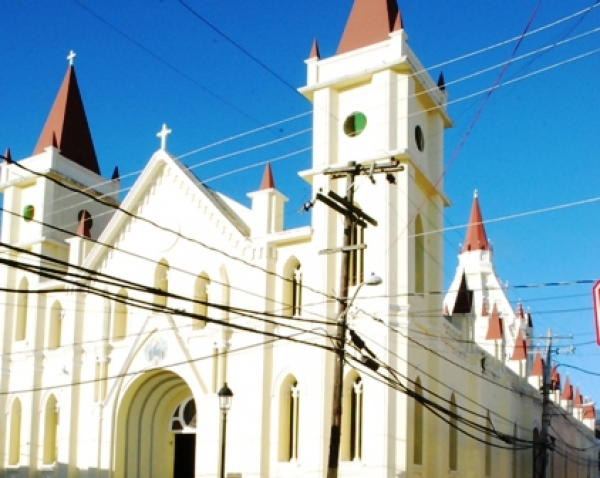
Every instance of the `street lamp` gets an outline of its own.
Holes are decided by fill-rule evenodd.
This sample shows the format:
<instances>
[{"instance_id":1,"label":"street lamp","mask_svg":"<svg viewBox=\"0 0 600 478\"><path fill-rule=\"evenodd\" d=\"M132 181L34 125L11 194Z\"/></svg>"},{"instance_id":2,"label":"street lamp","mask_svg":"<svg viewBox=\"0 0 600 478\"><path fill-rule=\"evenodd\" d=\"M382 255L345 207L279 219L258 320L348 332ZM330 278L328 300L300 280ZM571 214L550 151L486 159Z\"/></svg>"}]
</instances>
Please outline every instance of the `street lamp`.
<instances>
[{"instance_id":1,"label":"street lamp","mask_svg":"<svg viewBox=\"0 0 600 478\"><path fill-rule=\"evenodd\" d=\"M348 301L347 297L342 298L340 302L341 308L337 321L337 341L336 360L334 372L334 384L332 404L332 415L328 464L327 478L338 478L339 459L341 439L342 400L343 384L343 375L345 348L345 341L347 326L347 316L348 312L359 292L363 286L375 286L381 284L383 280L379 276L372 274L357 286L352 298Z\"/></svg>"},{"instance_id":2,"label":"street lamp","mask_svg":"<svg viewBox=\"0 0 600 478\"><path fill-rule=\"evenodd\" d=\"M219 401L219 406L222 413L222 428L221 449L220 472L220 478L225 478L225 461L226 439L227 414L231 407L233 394L232 390L225 383L218 393Z\"/></svg>"}]
</instances>

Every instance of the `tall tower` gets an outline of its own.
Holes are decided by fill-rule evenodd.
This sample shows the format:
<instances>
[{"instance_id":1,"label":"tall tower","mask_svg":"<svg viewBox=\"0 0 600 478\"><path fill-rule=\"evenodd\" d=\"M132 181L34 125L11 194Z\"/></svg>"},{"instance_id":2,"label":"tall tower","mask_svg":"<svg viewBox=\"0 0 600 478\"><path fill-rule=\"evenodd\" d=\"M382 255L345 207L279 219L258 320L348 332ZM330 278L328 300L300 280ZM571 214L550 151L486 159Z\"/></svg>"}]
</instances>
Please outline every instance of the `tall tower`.
<instances>
[{"instance_id":1,"label":"tall tower","mask_svg":"<svg viewBox=\"0 0 600 478\"><path fill-rule=\"evenodd\" d=\"M335 190L343 195L348 185L343 181L321 173L326 169L345 165L350 161L369 166L372 162L395 160L404 165L404 171L387 178L379 177L374 185L364 177L357 179L355 201L367 213L379 221L380 227L365 230L365 273L376 272L383 277L387 294L397 298L389 304L395 307L431 308L427 291L442 289L442 241L440 233L427 234L442 229L442 208L448 204L443 192L443 143L444 129L452 125L446 110L446 95L443 78L436 84L409 47L400 11L395 0L355 0L336 53L333 57L321 59L316 40L307 63L307 85L299 91L313 103L313 168L300 174L313 184L313 192ZM331 247L339 244L339 218L324 208L316 208L313 217L315 236ZM333 284L323 284L330 290Z\"/></svg>"}]
</instances>

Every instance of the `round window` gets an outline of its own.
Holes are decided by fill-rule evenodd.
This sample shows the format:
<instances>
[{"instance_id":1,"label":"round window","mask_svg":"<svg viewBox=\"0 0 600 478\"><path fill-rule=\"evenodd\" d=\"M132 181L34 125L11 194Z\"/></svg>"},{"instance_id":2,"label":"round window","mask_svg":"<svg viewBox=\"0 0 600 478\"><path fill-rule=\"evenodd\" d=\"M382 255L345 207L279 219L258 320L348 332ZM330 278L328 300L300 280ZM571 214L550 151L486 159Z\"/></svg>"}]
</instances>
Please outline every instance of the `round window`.
<instances>
[{"instance_id":1,"label":"round window","mask_svg":"<svg viewBox=\"0 0 600 478\"><path fill-rule=\"evenodd\" d=\"M367 119L364 114L359 112L355 112L350 115L346 119L344 123L344 132L347 136L352 137L357 136L363 132L365 128L367 123Z\"/></svg>"},{"instance_id":2,"label":"round window","mask_svg":"<svg viewBox=\"0 0 600 478\"><path fill-rule=\"evenodd\" d=\"M421 153L424 149L425 145L425 140L423 132L420 126L416 126L415 131L415 139L417 147Z\"/></svg>"},{"instance_id":3,"label":"round window","mask_svg":"<svg viewBox=\"0 0 600 478\"><path fill-rule=\"evenodd\" d=\"M31 221L34 217L35 209L33 205L26 205L23 210L23 219L27 222Z\"/></svg>"}]
</instances>

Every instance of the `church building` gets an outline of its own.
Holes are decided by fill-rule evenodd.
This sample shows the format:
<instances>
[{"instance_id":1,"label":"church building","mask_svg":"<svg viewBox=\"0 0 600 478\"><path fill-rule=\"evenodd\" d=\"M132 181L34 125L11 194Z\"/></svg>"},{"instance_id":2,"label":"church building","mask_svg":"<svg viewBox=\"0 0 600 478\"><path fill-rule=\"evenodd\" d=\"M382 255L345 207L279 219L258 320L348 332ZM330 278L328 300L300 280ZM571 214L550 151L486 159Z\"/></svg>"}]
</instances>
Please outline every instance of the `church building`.
<instances>
[{"instance_id":1,"label":"church building","mask_svg":"<svg viewBox=\"0 0 600 478\"><path fill-rule=\"evenodd\" d=\"M322 59L316 39L306 63L307 81L299 90L313 105L312 165L297 174L313 188L310 226L286 229L283 222L287 200L267 164L261 184L248 191L249 208L211 189L168 151L168 128L162 126L160 146L123 199L118 169L107 175L100 170L75 71L71 62L31 157L13 158L7 149L0 171L0 191L4 196L0 252L1 357L0 396L0 476L14 478L52 477L71 478L320 478L328 475L338 323L345 322L339 476L362 478L529 477L543 465L542 354L532 349L533 319L522 304L510 304L496 275L477 193L451 289L443 296L443 209L451 204L443 189L444 129L452 127L443 75L434 81L411 49L396 0L355 0L335 55ZM594 408L553 369L548 476L598 477ZM224 391L234 393L228 411L220 410ZM344 214L353 218L344 247ZM346 270L347 292L340 287L340 270Z\"/></svg>"}]
</instances>

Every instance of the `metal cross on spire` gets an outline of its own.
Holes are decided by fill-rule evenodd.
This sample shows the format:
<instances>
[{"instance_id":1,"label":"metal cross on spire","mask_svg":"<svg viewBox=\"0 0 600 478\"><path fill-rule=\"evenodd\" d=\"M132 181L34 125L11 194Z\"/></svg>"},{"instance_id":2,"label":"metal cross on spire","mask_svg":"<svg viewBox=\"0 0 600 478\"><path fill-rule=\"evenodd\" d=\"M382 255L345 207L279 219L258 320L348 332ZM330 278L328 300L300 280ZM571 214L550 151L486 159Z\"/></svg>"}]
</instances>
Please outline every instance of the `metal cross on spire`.
<instances>
[{"instance_id":1,"label":"metal cross on spire","mask_svg":"<svg viewBox=\"0 0 600 478\"><path fill-rule=\"evenodd\" d=\"M164 124L163 123L161 131L156 135L161 139L161 150L166 150L166 144L167 136L172 133L171 129L167 128L166 124Z\"/></svg>"},{"instance_id":2,"label":"metal cross on spire","mask_svg":"<svg viewBox=\"0 0 600 478\"><path fill-rule=\"evenodd\" d=\"M76 57L76 54L72 49L69 53L68 57L67 55L67 60L69 61L69 65L72 66L74 62L74 58Z\"/></svg>"}]
</instances>

